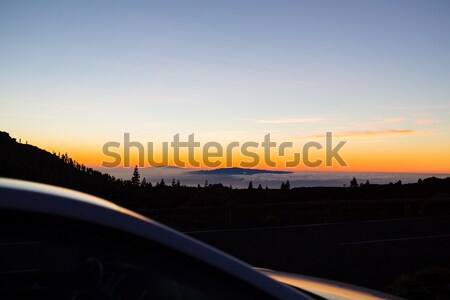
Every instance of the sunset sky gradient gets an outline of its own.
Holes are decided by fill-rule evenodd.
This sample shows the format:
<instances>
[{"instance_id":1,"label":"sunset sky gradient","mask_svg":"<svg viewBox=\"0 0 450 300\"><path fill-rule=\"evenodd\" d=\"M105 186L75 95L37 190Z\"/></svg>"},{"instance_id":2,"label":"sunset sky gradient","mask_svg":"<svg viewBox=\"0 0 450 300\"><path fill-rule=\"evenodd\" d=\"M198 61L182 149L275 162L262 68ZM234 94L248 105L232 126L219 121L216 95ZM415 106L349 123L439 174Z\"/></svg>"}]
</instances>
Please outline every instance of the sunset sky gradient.
<instances>
[{"instance_id":1,"label":"sunset sky gradient","mask_svg":"<svg viewBox=\"0 0 450 300\"><path fill-rule=\"evenodd\" d=\"M337 171L421 172L450 173L450 1L222 1L0 1L0 130L9 132L13 137L50 151L65 152L78 161L91 166L99 166L104 158L102 145L109 141L123 142L123 134L128 131L132 139L142 143L171 141L178 132L182 141L193 132L199 142L217 141L225 145L232 141L261 141L268 132L276 142L290 141L299 146L311 140L322 142L326 131L332 131L336 141L347 140L342 154L349 166L344 168L336 166L318 169Z\"/></svg>"}]
</instances>

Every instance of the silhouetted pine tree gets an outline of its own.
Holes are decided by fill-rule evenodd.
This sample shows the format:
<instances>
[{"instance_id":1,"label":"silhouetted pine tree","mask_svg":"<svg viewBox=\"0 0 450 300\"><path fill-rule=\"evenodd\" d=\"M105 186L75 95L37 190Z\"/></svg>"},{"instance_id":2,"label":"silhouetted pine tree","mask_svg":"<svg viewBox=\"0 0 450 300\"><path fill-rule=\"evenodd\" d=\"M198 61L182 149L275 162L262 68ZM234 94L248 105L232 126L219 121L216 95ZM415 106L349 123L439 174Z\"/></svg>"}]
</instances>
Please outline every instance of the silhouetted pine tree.
<instances>
[{"instance_id":1,"label":"silhouetted pine tree","mask_svg":"<svg viewBox=\"0 0 450 300\"><path fill-rule=\"evenodd\" d=\"M140 176L137 165L136 164L131 180L132 185L137 186L141 185L140 184Z\"/></svg>"},{"instance_id":2,"label":"silhouetted pine tree","mask_svg":"<svg viewBox=\"0 0 450 300\"><path fill-rule=\"evenodd\" d=\"M290 188L290 184L289 180L287 180L285 185L285 189L288 190L290 190L291 186Z\"/></svg>"},{"instance_id":3,"label":"silhouetted pine tree","mask_svg":"<svg viewBox=\"0 0 450 300\"><path fill-rule=\"evenodd\" d=\"M285 183L284 180L281 185L280 189L285 190L290 190L290 183L288 179Z\"/></svg>"}]
</instances>

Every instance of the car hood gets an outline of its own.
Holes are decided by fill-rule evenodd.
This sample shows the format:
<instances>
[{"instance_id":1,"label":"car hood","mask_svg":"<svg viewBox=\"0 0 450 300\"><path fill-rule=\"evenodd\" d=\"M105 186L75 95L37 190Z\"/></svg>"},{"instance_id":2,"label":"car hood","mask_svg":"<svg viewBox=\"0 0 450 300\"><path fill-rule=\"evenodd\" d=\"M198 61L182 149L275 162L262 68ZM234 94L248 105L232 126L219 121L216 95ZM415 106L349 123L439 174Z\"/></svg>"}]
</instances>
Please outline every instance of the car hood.
<instances>
[{"instance_id":1,"label":"car hood","mask_svg":"<svg viewBox=\"0 0 450 300\"><path fill-rule=\"evenodd\" d=\"M296 288L309 292L313 294L329 300L379 300L383 299L388 300L405 300L405 299L380 292L352 285L324 279L317 278L309 276L300 275L275 271L267 269L255 268L259 271L275 280Z\"/></svg>"}]
</instances>

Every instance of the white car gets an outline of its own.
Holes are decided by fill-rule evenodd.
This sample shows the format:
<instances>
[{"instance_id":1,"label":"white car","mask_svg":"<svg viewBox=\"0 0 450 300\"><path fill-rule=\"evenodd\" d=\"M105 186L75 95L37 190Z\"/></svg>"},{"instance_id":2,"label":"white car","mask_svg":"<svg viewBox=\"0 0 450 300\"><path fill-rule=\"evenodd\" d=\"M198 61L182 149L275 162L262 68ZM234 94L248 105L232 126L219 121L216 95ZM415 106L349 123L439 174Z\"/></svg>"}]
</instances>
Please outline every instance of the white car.
<instances>
[{"instance_id":1,"label":"white car","mask_svg":"<svg viewBox=\"0 0 450 300\"><path fill-rule=\"evenodd\" d=\"M134 299L138 300L153 299L181 300L186 299L320 299L401 299L389 295L335 282L303 276L253 268L222 252L126 209L105 200L82 193L52 186L9 179L0 179L0 299L68 299L72 300L93 299Z\"/></svg>"}]
</instances>

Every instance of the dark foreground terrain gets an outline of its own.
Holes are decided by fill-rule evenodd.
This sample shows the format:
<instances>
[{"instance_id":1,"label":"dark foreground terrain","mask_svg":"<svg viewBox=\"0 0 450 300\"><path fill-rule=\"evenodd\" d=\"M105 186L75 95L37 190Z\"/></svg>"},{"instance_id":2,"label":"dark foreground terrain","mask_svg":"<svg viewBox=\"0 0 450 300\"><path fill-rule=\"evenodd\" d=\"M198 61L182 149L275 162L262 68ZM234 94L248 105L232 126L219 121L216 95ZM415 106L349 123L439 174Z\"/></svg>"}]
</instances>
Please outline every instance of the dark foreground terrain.
<instances>
[{"instance_id":1,"label":"dark foreground terrain","mask_svg":"<svg viewBox=\"0 0 450 300\"><path fill-rule=\"evenodd\" d=\"M349 187L291 188L287 181L278 189L251 188L247 189L236 189L218 184L212 184L195 187L184 186L174 179L172 183L157 182L152 183L140 178L137 168L129 180L118 179L78 163L65 154L50 153L34 146L18 142L5 132L0 132L0 176L40 182L74 189L104 198L161 222L217 247L255 266L333 279L383 290L412 299L450 299L450 179L424 178L415 183L405 184L399 182L383 185L377 185L366 182L362 184L349 179Z\"/></svg>"}]
</instances>

